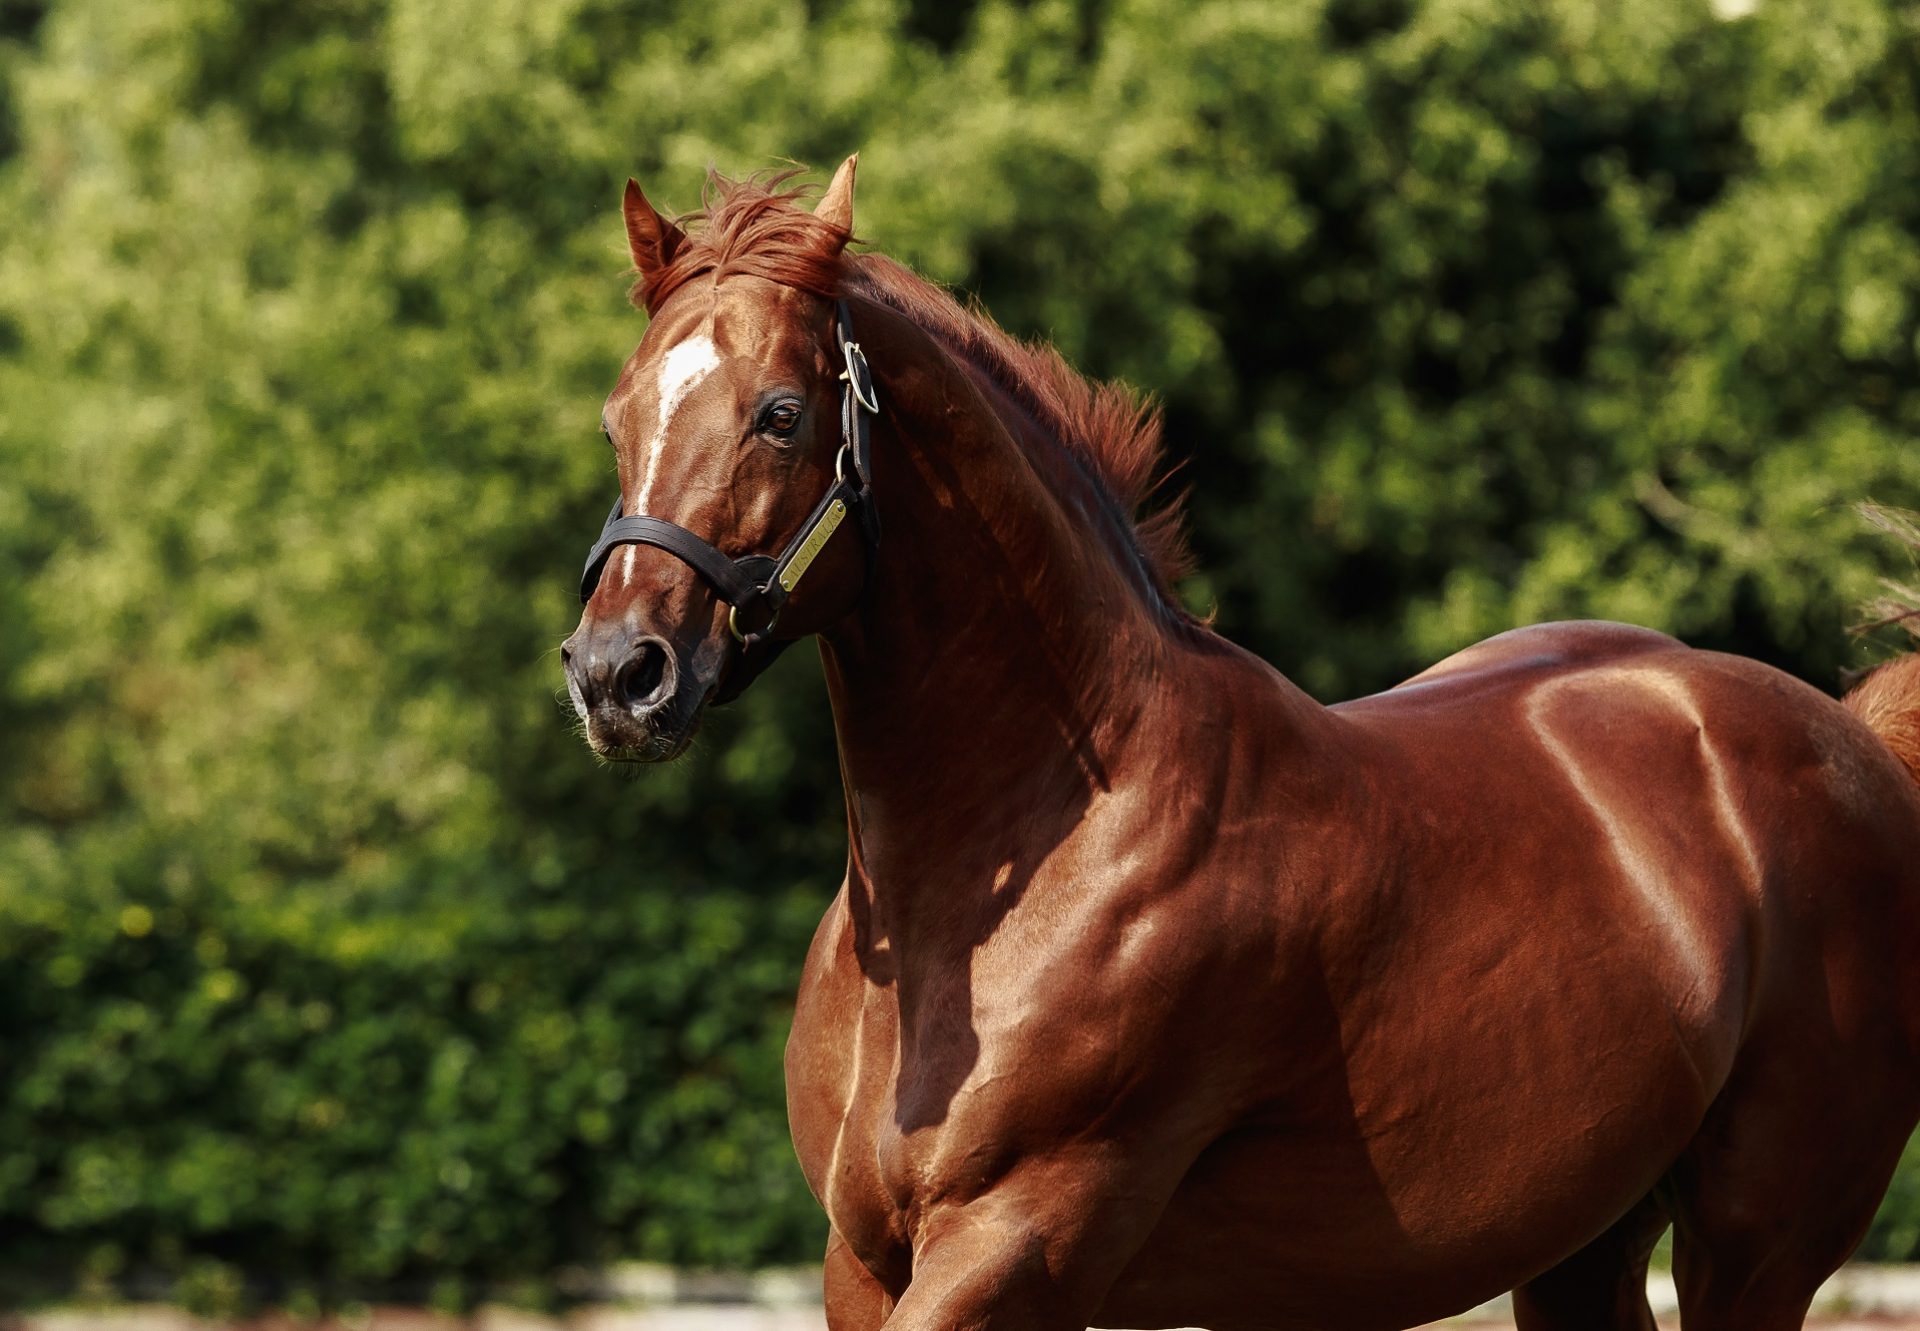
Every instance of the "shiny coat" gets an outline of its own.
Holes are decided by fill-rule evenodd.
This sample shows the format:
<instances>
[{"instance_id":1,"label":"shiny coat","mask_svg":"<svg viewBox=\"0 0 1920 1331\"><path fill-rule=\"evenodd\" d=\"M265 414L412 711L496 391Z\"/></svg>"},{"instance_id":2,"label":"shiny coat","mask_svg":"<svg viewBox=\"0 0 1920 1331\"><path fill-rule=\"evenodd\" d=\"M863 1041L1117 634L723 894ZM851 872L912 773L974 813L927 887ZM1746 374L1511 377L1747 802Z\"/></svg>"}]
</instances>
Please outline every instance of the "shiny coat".
<instances>
[{"instance_id":1,"label":"shiny coat","mask_svg":"<svg viewBox=\"0 0 1920 1331\"><path fill-rule=\"evenodd\" d=\"M886 533L876 549L836 536L784 630L819 633L846 788L850 864L807 958L786 1062L798 1159L832 1226L824 1279L832 1331L1127 1327L1400 1328L1447 1316L1511 1288L1522 1328L1647 1327L1647 1254L1670 1222L1686 1331L1799 1327L1812 1293L1859 1241L1920 1110L1920 729L1920 661L1888 666L1849 707L1768 667L1618 624L1566 623L1523 628L1469 648L1386 693L1327 708L1180 610L1089 456L1061 446L1054 408L897 269L847 258L837 275L880 387L873 482ZM835 362L826 292L709 254L630 189L627 227L655 319L608 405L626 495L735 551L778 547L830 475ZM712 591L666 553L644 549L605 575L568 647L570 680L594 745L617 756L671 757L739 659ZM851 162L813 216L780 242L840 249L851 230ZM756 439L751 423L770 386L793 385L814 422L790 441ZM681 402L665 358L693 337L712 345L712 373ZM618 695L642 639L667 663L647 697Z\"/></svg>"}]
</instances>

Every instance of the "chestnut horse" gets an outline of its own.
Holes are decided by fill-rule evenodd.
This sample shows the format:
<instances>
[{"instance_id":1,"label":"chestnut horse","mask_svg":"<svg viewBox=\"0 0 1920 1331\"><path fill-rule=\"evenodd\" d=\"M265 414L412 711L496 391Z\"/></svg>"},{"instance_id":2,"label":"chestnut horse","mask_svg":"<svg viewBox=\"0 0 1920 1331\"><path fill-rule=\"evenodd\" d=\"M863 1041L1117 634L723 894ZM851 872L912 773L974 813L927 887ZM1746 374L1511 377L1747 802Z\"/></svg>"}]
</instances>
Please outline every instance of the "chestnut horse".
<instances>
[{"instance_id":1,"label":"chestnut horse","mask_svg":"<svg viewBox=\"0 0 1920 1331\"><path fill-rule=\"evenodd\" d=\"M629 182L624 219L650 324L605 405L622 498L587 575L585 612L564 657L590 745L607 757L660 760L682 751L709 701L735 695L785 641L818 635L840 746L850 844L847 874L808 956L786 1061L792 1133L803 1171L829 1218L825 1309L833 1331L1120 1327L1400 1328L1454 1313L1511 1288L1521 1328L1651 1327L1643 1286L1650 1249L1669 1223L1686 1331L1799 1327L1814 1291L1861 1239L1920 1108L1920 656L1886 666L1843 705L1767 666L1616 624L1564 622L1516 630L1465 650L1387 693L1327 708L1184 612L1169 590L1179 546L1167 521L1132 522L1157 455L1157 425L1122 388L1092 385L883 256L845 253L853 225L851 159L810 212L774 183L719 184L698 224L666 221Z\"/></svg>"}]
</instances>

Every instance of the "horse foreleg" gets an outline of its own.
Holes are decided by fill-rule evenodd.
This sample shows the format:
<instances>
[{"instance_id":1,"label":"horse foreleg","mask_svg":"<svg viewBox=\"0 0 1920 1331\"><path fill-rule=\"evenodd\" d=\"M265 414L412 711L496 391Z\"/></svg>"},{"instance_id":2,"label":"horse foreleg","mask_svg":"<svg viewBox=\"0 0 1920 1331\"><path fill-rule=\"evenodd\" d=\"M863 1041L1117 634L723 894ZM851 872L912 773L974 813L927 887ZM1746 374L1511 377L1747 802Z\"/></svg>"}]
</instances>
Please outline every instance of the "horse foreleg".
<instances>
[{"instance_id":1,"label":"horse foreleg","mask_svg":"<svg viewBox=\"0 0 1920 1331\"><path fill-rule=\"evenodd\" d=\"M845 1243L836 1231L829 1237L823 1269L824 1310L829 1331L878 1331L895 1306L892 1297Z\"/></svg>"},{"instance_id":2,"label":"horse foreleg","mask_svg":"<svg viewBox=\"0 0 1920 1331\"><path fill-rule=\"evenodd\" d=\"M1124 1187L1036 1170L1011 1187L1008 1181L963 1204L942 1206L924 1219L915 1243L911 1280L886 1324L887 1331L1085 1331L1118 1274L1150 1230L1165 1201L1146 1201L1159 1191L1136 1176Z\"/></svg>"}]
</instances>

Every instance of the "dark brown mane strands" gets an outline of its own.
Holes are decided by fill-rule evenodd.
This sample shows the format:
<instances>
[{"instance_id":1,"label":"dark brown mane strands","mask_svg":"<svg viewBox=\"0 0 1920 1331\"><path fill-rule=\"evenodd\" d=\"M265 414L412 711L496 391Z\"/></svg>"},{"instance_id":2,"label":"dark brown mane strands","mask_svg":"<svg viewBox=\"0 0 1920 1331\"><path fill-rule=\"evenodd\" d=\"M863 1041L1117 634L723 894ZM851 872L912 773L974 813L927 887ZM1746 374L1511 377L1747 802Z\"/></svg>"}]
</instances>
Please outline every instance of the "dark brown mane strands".
<instances>
[{"instance_id":1,"label":"dark brown mane strands","mask_svg":"<svg viewBox=\"0 0 1920 1331\"><path fill-rule=\"evenodd\" d=\"M1069 450L1090 466L1119 513L1160 591L1178 609L1171 585L1192 570L1193 562L1185 540L1182 495L1142 518L1135 517L1160 480L1163 451L1160 410L1122 382L1093 382L1076 371L1049 345L1024 342L1006 333L982 310L961 305L947 291L886 256L868 253L850 260L851 291L897 310L989 376Z\"/></svg>"},{"instance_id":2,"label":"dark brown mane strands","mask_svg":"<svg viewBox=\"0 0 1920 1331\"><path fill-rule=\"evenodd\" d=\"M1093 472L1168 607L1186 619L1172 588L1194 565L1184 534L1184 493L1142 516L1138 514L1162 478L1161 412L1124 383L1091 381L1074 370L1053 347L1016 340L979 309L964 306L944 289L882 254L846 255L850 234L799 206L815 192L809 185L787 187L797 169L733 180L710 171L702 209L675 219L686 236L665 267L637 282L630 293L634 304L652 313L683 285L701 276L752 275L830 299L843 294L867 298L901 313L986 374Z\"/></svg>"}]
</instances>

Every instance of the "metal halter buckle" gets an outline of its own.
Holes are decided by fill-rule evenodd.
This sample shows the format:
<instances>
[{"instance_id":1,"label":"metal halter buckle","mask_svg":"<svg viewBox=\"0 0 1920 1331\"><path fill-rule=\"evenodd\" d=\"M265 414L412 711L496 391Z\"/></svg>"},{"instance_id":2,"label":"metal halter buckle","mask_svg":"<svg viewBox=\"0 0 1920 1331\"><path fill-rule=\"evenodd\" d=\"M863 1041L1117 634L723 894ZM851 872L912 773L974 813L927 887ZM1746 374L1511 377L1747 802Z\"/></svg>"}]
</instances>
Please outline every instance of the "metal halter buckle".
<instances>
[{"instance_id":1,"label":"metal halter buckle","mask_svg":"<svg viewBox=\"0 0 1920 1331\"><path fill-rule=\"evenodd\" d=\"M843 332L841 346L846 367L838 377L848 383L856 401L868 412L878 414L879 409L877 398L869 368L859 343L845 340Z\"/></svg>"}]
</instances>

